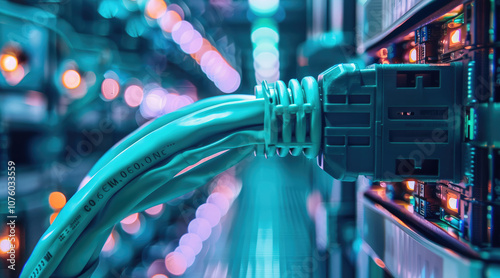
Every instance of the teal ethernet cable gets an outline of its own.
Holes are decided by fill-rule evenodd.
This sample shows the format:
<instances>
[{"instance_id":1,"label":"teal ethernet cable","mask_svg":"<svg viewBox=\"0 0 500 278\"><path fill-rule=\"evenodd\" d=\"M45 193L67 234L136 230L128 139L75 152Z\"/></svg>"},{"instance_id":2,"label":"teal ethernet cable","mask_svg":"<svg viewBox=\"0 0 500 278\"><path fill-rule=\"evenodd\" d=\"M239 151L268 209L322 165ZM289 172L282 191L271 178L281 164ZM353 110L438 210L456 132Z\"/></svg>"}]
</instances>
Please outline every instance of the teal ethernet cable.
<instances>
[{"instance_id":1,"label":"teal ethernet cable","mask_svg":"<svg viewBox=\"0 0 500 278\"><path fill-rule=\"evenodd\" d=\"M217 96L201 100L172 112L152 120L139 128L118 142L99 159L89 172L85 180L89 179L100 169L104 166L112 159L140 138L162 126L167 124L174 120L190 114L196 111L201 110L216 105L233 101L250 100L255 98L249 95L228 95L226 96Z\"/></svg>"},{"instance_id":2,"label":"teal ethernet cable","mask_svg":"<svg viewBox=\"0 0 500 278\"><path fill-rule=\"evenodd\" d=\"M154 204L160 204L170 200L169 196L171 195L168 189L169 186L182 188L183 192L178 194L182 194L200 186L201 184L205 184L216 175L233 166L255 151L253 145L236 149L232 149L214 158L191 170L186 175L182 175L173 179L159 188L166 194L157 191L141 202L142 206L137 206L128 213L123 215L127 215L136 212L143 211L151 206L145 203ZM112 229L112 226L98 234L93 231L95 240L102 239L97 242L92 239L88 240L88 234L82 234L72 249L72 253L67 254L60 265L70 266L65 272L68 277L76 276L76 273L80 273L79 277L88 277L85 273L90 273L94 270L91 268L96 266L99 254L104 244ZM85 249L94 251L88 262L84 259L80 252Z\"/></svg>"},{"instance_id":3,"label":"teal ethernet cable","mask_svg":"<svg viewBox=\"0 0 500 278\"><path fill-rule=\"evenodd\" d=\"M294 155L298 155L302 149L311 156L310 150L319 150L319 134L308 136L308 139L315 139L315 144L308 141L297 143L290 142L280 143L276 135L281 130L277 126L278 119L275 114L297 114L296 133L305 135L307 131L319 131L311 121L317 119L320 111L316 80L304 79L302 86L286 93L270 89L264 83L265 91L259 90L257 99L247 96L226 96L203 101L153 121L120 142L103 156L89 174L90 179L68 202L59 215L40 240L23 270L21 277L88 277L96 266L97 256L114 224L131 212L141 210L169 200L185 193L201 185L210 178L235 164L253 152L256 146L259 152L270 155L277 149L282 151L288 146ZM185 168L215 153L219 155L186 172L178 175ZM286 133L290 139L292 131L287 127ZM151 185L145 191L143 184ZM286 125L291 124L288 116ZM311 122L304 125L306 118ZM290 97L289 102L283 99Z\"/></svg>"},{"instance_id":4,"label":"teal ethernet cable","mask_svg":"<svg viewBox=\"0 0 500 278\"><path fill-rule=\"evenodd\" d=\"M50 273L54 271L57 262L61 260L64 255L76 239L75 235L79 234L105 203L120 187L129 182L138 174L140 170L144 171L149 168L149 164L155 164L157 160L168 157L178 151L200 143L203 138L244 126L252 126L263 122L262 99L242 102L233 102L222 105L216 105L210 108L201 110L184 117L164 126L142 138L122 152L94 175L87 185L75 194L58 216L58 225L51 225L38 244L31 258L40 257L39 262L34 271L44 270ZM48 254L53 257L50 264L45 267L40 267L45 263L42 258ZM31 267L30 262L39 261L36 259L28 261L26 268ZM38 249L48 250L44 253L36 253Z\"/></svg>"},{"instance_id":5,"label":"teal ethernet cable","mask_svg":"<svg viewBox=\"0 0 500 278\"><path fill-rule=\"evenodd\" d=\"M99 252L114 224L127 215L167 201L200 186L215 175L240 161L254 151L259 155L297 156L303 153L308 158L319 158L321 168L338 180L353 180L360 175L370 176L375 181L399 181L406 178L415 178L423 181L445 179L459 183L464 175L464 170L456 167L444 167L463 157L462 149L463 123L454 123L454 117L443 117L462 105L460 97L462 70L460 62L440 65L377 65L363 70L352 64L337 65L320 74L318 83L313 77L305 77L300 83L293 79L286 85L281 80L270 86L265 82L255 88L256 98L245 96L226 96L205 100L152 121L117 144L100 159L83 181L84 186L70 199L53 223L42 236L21 273L21 278L56 277L89 277L97 265ZM418 143L424 140L435 151L431 154L414 156L422 152ZM198 165L197 161L215 154L219 155ZM184 173L185 167L196 166Z\"/></svg>"},{"instance_id":6,"label":"teal ethernet cable","mask_svg":"<svg viewBox=\"0 0 500 278\"><path fill-rule=\"evenodd\" d=\"M135 180L119 191L109 202L105 209L101 212L100 217L85 230L80 236L66 256L62 265L71 266L63 272L79 273L76 266L84 267L81 262L90 260L94 250L100 250L102 246L89 248L89 244L98 240L102 233L109 235L108 229L128 215L132 214L141 200L148 196L153 198L147 200L146 204L142 201L142 206L148 208L167 201L184 194L204 183L205 177L213 177L215 173L209 173L214 169L225 170L250 154L253 149L253 143L249 143L248 138L260 136L257 131L245 131L232 134L219 141L201 148L186 152L176 158L180 161L188 159L187 164L176 163L175 158L167 164L150 171ZM203 164L171 180L173 174L203 158L230 148L234 152L230 155L237 157L237 162L226 156L217 161L209 160L213 164L209 165ZM122 210L124 202L133 210ZM191 181L192 188L185 183L186 179ZM172 165L180 164L181 166L172 170ZM158 187L163 189L163 194L157 191ZM197 168L201 170L200 173L193 173ZM166 180L170 180L166 184L161 183Z\"/></svg>"}]
</instances>

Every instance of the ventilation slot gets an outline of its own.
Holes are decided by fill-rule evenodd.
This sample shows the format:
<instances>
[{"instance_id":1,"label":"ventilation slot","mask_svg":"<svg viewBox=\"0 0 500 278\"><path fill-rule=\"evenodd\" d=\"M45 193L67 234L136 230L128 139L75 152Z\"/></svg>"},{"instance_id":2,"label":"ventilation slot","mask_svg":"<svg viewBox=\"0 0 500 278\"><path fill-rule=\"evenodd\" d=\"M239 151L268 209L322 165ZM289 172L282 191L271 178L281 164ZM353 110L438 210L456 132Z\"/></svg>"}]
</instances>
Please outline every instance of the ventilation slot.
<instances>
[{"instance_id":1,"label":"ventilation slot","mask_svg":"<svg viewBox=\"0 0 500 278\"><path fill-rule=\"evenodd\" d=\"M417 78L423 78L423 87L440 87L440 71L397 71L397 87L411 87L416 88L416 82Z\"/></svg>"}]
</instances>

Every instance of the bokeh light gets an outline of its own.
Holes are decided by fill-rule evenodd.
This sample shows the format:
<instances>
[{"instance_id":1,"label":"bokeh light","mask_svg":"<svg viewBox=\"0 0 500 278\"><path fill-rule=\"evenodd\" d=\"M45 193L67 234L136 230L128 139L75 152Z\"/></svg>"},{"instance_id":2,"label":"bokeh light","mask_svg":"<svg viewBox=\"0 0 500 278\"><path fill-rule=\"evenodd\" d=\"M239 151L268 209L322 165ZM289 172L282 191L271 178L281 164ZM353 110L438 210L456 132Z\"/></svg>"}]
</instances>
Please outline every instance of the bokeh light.
<instances>
[{"instance_id":1,"label":"bokeh light","mask_svg":"<svg viewBox=\"0 0 500 278\"><path fill-rule=\"evenodd\" d=\"M228 200L232 200L235 196L234 192L229 187L222 185L218 185L214 188L213 193L220 193L224 195Z\"/></svg>"},{"instance_id":2,"label":"bokeh light","mask_svg":"<svg viewBox=\"0 0 500 278\"><path fill-rule=\"evenodd\" d=\"M131 107L135 107L139 106L142 102L143 98L143 90L140 86L136 85L131 85L125 90L124 94L124 98L126 103Z\"/></svg>"},{"instance_id":3,"label":"bokeh light","mask_svg":"<svg viewBox=\"0 0 500 278\"><path fill-rule=\"evenodd\" d=\"M275 69L279 67L279 63L277 55L271 52L262 52L255 57L254 65L255 69L259 70L262 69Z\"/></svg>"},{"instance_id":4,"label":"bokeh light","mask_svg":"<svg viewBox=\"0 0 500 278\"><path fill-rule=\"evenodd\" d=\"M29 91L26 95L25 103L31 106L45 106L47 102L46 96L42 93L37 91Z\"/></svg>"},{"instance_id":5,"label":"bokeh light","mask_svg":"<svg viewBox=\"0 0 500 278\"><path fill-rule=\"evenodd\" d=\"M192 54L193 58L195 59L198 64L200 64L201 60L201 59L206 52L211 50L215 50L215 49L207 39L203 38L202 40L202 44L199 50Z\"/></svg>"},{"instance_id":6,"label":"bokeh light","mask_svg":"<svg viewBox=\"0 0 500 278\"><path fill-rule=\"evenodd\" d=\"M103 17L108 19L111 18L115 17L118 13L120 8L117 2L118 1L107 0L103 0L99 5L98 9L98 13Z\"/></svg>"},{"instance_id":7,"label":"bokeh light","mask_svg":"<svg viewBox=\"0 0 500 278\"><path fill-rule=\"evenodd\" d=\"M148 277L152 278L154 277L161 278L165 278L167 273L167 270L165 266L165 258L161 258L163 259L157 259L153 261L150 265L147 270L146 276L144 277Z\"/></svg>"},{"instance_id":8,"label":"bokeh light","mask_svg":"<svg viewBox=\"0 0 500 278\"><path fill-rule=\"evenodd\" d=\"M279 5L279 0L249 0L248 2L251 10L253 12L257 15L262 16L271 16L277 12Z\"/></svg>"},{"instance_id":9,"label":"bokeh light","mask_svg":"<svg viewBox=\"0 0 500 278\"><path fill-rule=\"evenodd\" d=\"M217 80L216 84L223 93L232 93L236 91L239 87L241 83L241 77L239 73L235 70L231 68L227 73L227 76L223 77L221 77Z\"/></svg>"},{"instance_id":10,"label":"bokeh light","mask_svg":"<svg viewBox=\"0 0 500 278\"><path fill-rule=\"evenodd\" d=\"M156 85L153 86L149 85L144 88L145 93L146 92L143 100L140 107L140 112L143 118L149 119L157 117L174 111L180 108L193 103L194 101L190 96L186 95L180 95L173 89L169 89L167 90ZM192 95L196 97L196 91Z\"/></svg>"},{"instance_id":11,"label":"bokeh light","mask_svg":"<svg viewBox=\"0 0 500 278\"><path fill-rule=\"evenodd\" d=\"M241 182L240 182L235 178L234 174L224 174L218 179L216 183L218 187L219 186L224 187L229 189L233 192L234 196L233 198L236 198L239 194L241 190Z\"/></svg>"},{"instance_id":12,"label":"bokeh light","mask_svg":"<svg viewBox=\"0 0 500 278\"><path fill-rule=\"evenodd\" d=\"M190 247L196 255L197 254L201 251L202 247L202 241L200 237L196 234L192 233L187 233L182 236L179 241L179 245L182 246L184 245Z\"/></svg>"},{"instance_id":13,"label":"bokeh light","mask_svg":"<svg viewBox=\"0 0 500 278\"><path fill-rule=\"evenodd\" d=\"M173 251L181 253L184 257L186 261L187 265L187 267L189 267L194 263L196 255L191 247L184 245L180 245L182 246L179 246Z\"/></svg>"},{"instance_id":14,"label":"bokeh light","mask_svg":"<svg viewBox=\"0 0 500 278\"><path fill-rule=\"evenodd\" d=\"M191 23L183 19L178 10L169 10L169 11L157 21L162 30L168 33L171 32L171 38L181 49L185 53L190 55L201 66L203 71L212 82L224 93L231 93L236 91L239 87L241 83L241 75L233 68L229 64L209 41L201 35L199 31L195 30ZM150 115L145 118L151 118Z\"/></svg>"},{"instance_id":15,"label":"bokeh light","mask_svg":"<svg viewBox=\"0 0 500 278\"><path fill-rule=\"evenodd\" d=\"M221 216L226 214L232 202L237 196L241 189L241 183L238 183L234 175L234 168L233 168L220 175L215 183L215 187L207 199L206 203L200 206L196 212L196 218L190 221L188 228L188 232L181 237L179 241L179 246L173 251L183 255L188 269L193 263L196 256L202 249L203 245L203 241L207 240L211 237L213 240L217 240L220 235L222 230L220 220ZM197 163L202 163L201 161L210 159L208 157ZM224 152L223 151L213 155L214 156Z\"/></svg>"},{"instance_id":16,"label":"bokeh light","mask_svg":"<svg viewBox=\"0 0 500 278\"><path fill-rule=\"evenodd\" d=\"M219 222L221 217L221 213L218 207L213 204L209 203L206 203L202 205L196 210L196 217L199 218L203 218L207 220L210 224L212 228L213 227L216 226Z\"/></svg>"},{"instance_id":17,"label":"bokeh light","mask_svg":"<svg viewBox=\"0 0 500 278\"><path fill-rule=\"evenodd\" d=\"M279 41L279 35L276 30L272 28L267 26L263 26L254 30L251 34L251 39L252 43L256 44L260 44L264 42L270 42L276 45Z\"/></svg>"},{"instance_id":18,"label":"bokeh light","mask_svg":"<svg viewBox=\"0 0 500 278\"><path fill-rule=\"evenodd\" d=\"M55 220L59 213L60 212L55 212L50 215L49 223L52 224Z\"/></svg>"},{"instance_id":19,"label":"bokeh light","mask_svg":"<svg viewBox=\"0 0 500 278\"><path fill-rule=\"evenodd\" d=\"M3 252L8 252L10 249L11 244L9 239L7 238L5 238L0 241L0 250Z\"/></svg>"},{"instance_id":20,"label":"bokeh light","mask_svg":"<svg viewBox=\"0 0 500 278\"><path fill-rule=\"evenodd\" d=\"M55 210L59 210L63 208L66 203L66 197L63 193L59 192L55 191L57 192L52 192L49 196L49 204L51 208Z\"/></svg>"},{"instance_id":21,"label":"bokeh light","mask_svg":"<svg viewBox=\"0 0 500 278\"><path fill-rule=\"evenodd\" d=\"M279 59L279 52L278 48L279 36L276 22L270 18L261 18L254 22L251 35L251 39L254 47L253 52L255 76L257 84L265 80L268 82L276 82L279 78L279 70L280 66Z\"/></svg>"},{"instance_id":22,"label":"bokeh light","mask_svg":"<svg viewBox=\"0 0 500 278\"><path fill-rule=\"evenodd\" d=\"M11 72L15 71L18 67L18 60L16 56L8 54L2 54L0 57L0 65L1 69L7 72Z\"/></svg>"},{"instance_id":23,"label":"bokeh light","mask_svg":"<svg viewBox=\"0 0 500 278\"><path fill-rule=\"evenodd\" d=\"M143 19L139 17L133 17L128 20L125 27L125 30L128 35L132 37L138 37L142 35L143 35L147 28L145 24Z\"/></svg>"},{"instance_id":24,"label":"bokeh light","mask_svg":"<svg viewBox=\"0 0 500 278\"><path fill-rule=\"evenodd\" d=\"M79 99L86 95L88 91L88 88L87 83L85 78L82 78L79 85L75 88L74 89L66 90L66 95L73 99Z\"/></svg>"},{"instance_id":25,"label":"bokeh light","mask_svg":"<svg viewBox=\"0 0 500 278\"><path fill-rule=\"evenodd\" d=\"M201 218L195 218L189 223L188 228L188 232L191 233L196 234L200 237L202 241L204 241L208 239L211 233L211 228L212 228L210 224L207 219Z\"/></svg>"},{"instance_id":26,"label":"bokeh light","mask_svg":"<svg viewBox=\"0 0 500 278\"><path fill-rule=\"evenodd\" d=\"M188 96L182 95L182 96L172 93L169 94L165 95L164 100L164 107L163 112L166 114L177 110L180 108L193 103L194 101Z\"/></svg>"},{"instance_id":27,"label":"bokeh light","mask_svg":"<svg viewBox=\"0 0 500 278\"><path fill-rule=\"evenodd\" d=\"M181 36L179 45L180 44L181 48L185 53L190 54L196 53L196 52L200 50L203 44L203 39L201 35L198 31L194 30L191 30L186 32Z\"/></svg>"},{"instance_id":28,"label":"bokeh light","mask_svg":"<svg viewBox=\"0 0 500 278\"><path fill-rule=\"evenodd\" d=\"M65 71L62 76L62 82L64 87L68 89L74 89L78 87L80 85L81 81L81 77L79 73L75 70L70 69Z\"/></svg>"},{"instance_id":29,"label":"bokeh light","mask_svg":"<svg viewBox=\"0 0 500 278\"><path fill-rule=\"evenodd\" d=\"M163 1L165 0L149 0L146 6L146 13L150 18L157 19L159 18L165 14L167 9L167 4Z\"/></svg>"},{"instance_id":30,"label":"bokeh light","mask_svg":"<svg viewBox=\"0 0 500 278\"><path fill-rule=\"evenodd\" d=\"M183 8L177 4L173 3L172 3L168 5L168 11L175 11L183 20L185 17L185 13Z\"/></svg>"},{"instance_id":31,"label":"bokeh light","mask_svg":"<svg viewBox=\"0 0 500 278\"><path fill-rule=\"evenodd\" d=\"M134 234L138 233L141 227L141 222L139 218L137 220L130 224L122 223L120 223L122 230L129 234Z\"/></svg>"},{"instance_id":32,"label":"bokeh light","mask_svg":"<svg viewBox=\"0 0 500 278\"><path fill-rule=\"evenodd\" d=\"M158 205L145 210L146 213L152 216L154 216L160 214L163 210L164 205L162 204L160 204Z\"/></svg>"},{"instance_id":33,"label":"bokeh light","mask_svg":"<svg viewBox=\"0 0 500 278\"><path fill-rule=\"evenodd\" d=\"M149 119L157 117L163 114L163 109L165 105L166 95L169 93L165 89L157 87L152 89L146 93L143 102L141 103L140 110L141 114L144 118Z\"/></svg>"},{"instance_id":34,"label":"bokeh light","mask_svg":"<svg viewBox=\"0 0 500 278\"><path fill-rule=\"evenodd\" d=\"M138 213L133 213L135 214L132 214L121 220L120 223L125 224L131 224L138 220Z\"/></svg>"},{"instance_id":35,"label":"bokeh light","mask_svg":"<svg viewBox=\"0 0 500 278\"><path fill-rule=\"evenodd\" d=\"M222 217L223 216L228 212L230 204L227 197L223 194L218 192L211 193L207 200L207 203L210 203L216 205L219 209L221 213Z\"/></svg>"},{"instance_id":36,"label":"bokeh light","mask_svg":"<svg viewBox=\"0 0 500 278\"><path fill-rule=\"evenodd\" d=\"M205 52L200 61L200 65L202 69L207 75L209 78L213 79L213 72L212 68L215 66L219 66L223 61L222 56L215 50L211 50Z\"/></svg>"},{"instance_id":37,"label":"bokeh light","mask_svg":"<svg viewBox=\"0 0 500 278\"><path fill-rule=\"evenodd\" d=\"M159 24L161 29L166 32L171 33L173 28L176 24L182 20L181 16L175 11L169 10L159 19Z\"/></svg>"},{"instance_id":38,"label":"bokeh light","mask_svg":"<svg viewBox=\"0 0 500 278\"><path fill-rule=\"evenodd\" d=\"M12 86L14 86L20 83L23 79L27 73L22 65L18 65L18 66L14 71L10 72L4 72L5 79L8 84Z\"/></svg>"},{"instance_id":39,"label":"bokeh light","mask_svg":"<svg viewBox=\"0 0 500 278\"><path fill-rule=\"evenodd\" d=\"M163 274L156 274L151 277L152 278L167 278L169 277Z\"/></svg>"},{"instance_id":40,"label":"bokeh light","mask_svg":"<svg viewBox=\"0 0 500 278\"><path fill-rule=\"evenodd\" d=\"M115 237L113 233L113 231L108 237L102 249L103 252L109 252L113 250L115 246Z\"/></svg>"},{"instance_id":41,"label":"bokeh light","mask_svg":"<svg viewBox=\"0 0 500 278\"><path fill-rule=\"evenodd\" d=\"M209 50L204 53L200 61L200 65L202 69L210 80L212 80L221 91L225 93L231 93L237 90L241 83L241 78L239 73L227 64L227 63L222 57L216 50Z\"/></svg>"},{"instance_id":42,"label":"bokeh light","mask_svg":"<svg viewBox=\"0 0 500 278\"><path fill-rule=\"evenodd\" d=\"M173 274L176 275L183 275L187 268L187 263L185 258L182 253L176 252L171 252L166 256L165 261L165 265L168 271Z\"/></svg>"},{"instance_id":43,"label":"bokeh light","mask_svg":"<svg viewBox=\"0 0 500 278\"><path fill-rule=\"evenodd\" d=\"M279 56L279 52L275 45L271 43L267 42L261 42L263 43L256 44L254 49L253 52L253 56L254 60L258 56L263 53L270 53L275 56Z\"/></svg>"},{"instance_id":44,"label":"bokeh light","mask_svg":"<svg viewBox=\"0 0 500 278\"><path fill-rule=\"evenodd\" d=\"M182 20L175 24L172 29L172 38L174 41L175 42L180 45L181 43L181 37L186 33L194 30L192 25L188 21Z\"/></svg>"},{"instance_id":45,"label":"bokeh light","mask_svg":"<svg viewBox=\"0 0 500 278\"><path fill-rule=\"evenodd\" d=\"M114 79L110 78L106 78L102 83L101 87L101 91L104 98L108 100L111 100L117 97L119 93L120 87L119 82Z\"/></svg>"}]
</instances>

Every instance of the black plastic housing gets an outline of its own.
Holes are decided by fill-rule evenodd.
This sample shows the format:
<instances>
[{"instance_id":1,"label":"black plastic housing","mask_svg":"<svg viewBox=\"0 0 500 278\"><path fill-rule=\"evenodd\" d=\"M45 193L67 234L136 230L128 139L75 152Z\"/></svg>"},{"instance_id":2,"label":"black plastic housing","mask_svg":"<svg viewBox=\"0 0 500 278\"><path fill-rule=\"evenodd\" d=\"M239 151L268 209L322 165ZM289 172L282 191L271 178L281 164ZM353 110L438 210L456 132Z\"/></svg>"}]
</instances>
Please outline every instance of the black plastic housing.
<instances>
[{"instance_id":1,"label":"black plastic housing","mask_svg":"<svg viewBox=\"0 0 500 278\"><path fill-rule=\"evenodd\" d=\"M408 178L413 178L423 181L432 181L444 179L459 183L463 176L461 165L464 121L462 115L462 67L460 63L450 64L400 64L388 65L378 64L366 69L359 69L355 64L341 64L328 69L319 76L323 113L323 131L322 154L319 159L322 168L336 179L352 181L360 175L371 176L374 181L398 181Z\"/></svg>"}]
</instances>

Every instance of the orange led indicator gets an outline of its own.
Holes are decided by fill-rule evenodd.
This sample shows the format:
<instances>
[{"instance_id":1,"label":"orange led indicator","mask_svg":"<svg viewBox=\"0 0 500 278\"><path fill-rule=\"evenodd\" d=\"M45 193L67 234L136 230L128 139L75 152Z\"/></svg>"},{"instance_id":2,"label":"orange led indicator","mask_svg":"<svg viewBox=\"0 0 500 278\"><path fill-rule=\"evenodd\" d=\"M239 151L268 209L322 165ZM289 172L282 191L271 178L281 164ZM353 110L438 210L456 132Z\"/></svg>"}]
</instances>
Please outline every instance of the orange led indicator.
<instances>
[{"instance_id":1,"label":"orange led indicator","mask_svg":"<svg viewBox=\"0 0 500 278\"><path fill-rule=\"evenodd\" d=\"M450 34L450 44L452 45L457 44L461 42L461 29L459 29L452 31Z\"/></svg>"},{"instance_id":2,"label":"orange led indicator","mask_svg":"<svg viewBox=\"0 0 500 278\"><path fill-rule=\"evenodd\" d=\"M381 49L377 52L377 56L382 59L384 59L388 57L388 52L387 48L383 48Z\"/></svg>"},{"instance_id":3,"label":"orange led indicator","mask_svg":"<svg viewBox=\"0 0 500 278\"><path fill-rule=\"evenodd\" d=\"M416 48L412 48L409 53L409 62L411 63L415 63L417 60L417 52Z\"/></svg>"},{"instance_id":4,"label":"orange led indicator","mask_svg":"<svg viewBox=\"0 0 500 278\"><path fill-rule=\"evenodd\" d=\"M413 191L415 187L415 181L408 181L407 180L406 185L408 189L409 190Z\"/></svg>"},{"instance_id":5,"label":"orange led indicator","mask_svg":"<svg viewBox=\"0 0 500 278\"><path fill-rule=\"evenodd\" d=\"M448 197L447 204L448 208L454 211L458 212L458 202L457 198L453 197Z\"/></svg>"}]
</instances>

